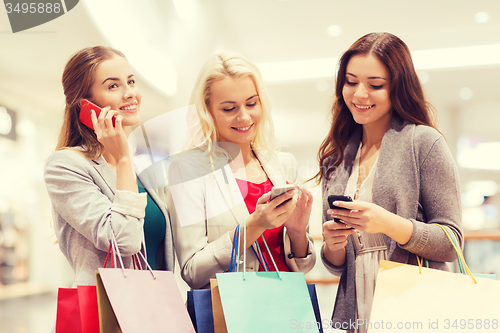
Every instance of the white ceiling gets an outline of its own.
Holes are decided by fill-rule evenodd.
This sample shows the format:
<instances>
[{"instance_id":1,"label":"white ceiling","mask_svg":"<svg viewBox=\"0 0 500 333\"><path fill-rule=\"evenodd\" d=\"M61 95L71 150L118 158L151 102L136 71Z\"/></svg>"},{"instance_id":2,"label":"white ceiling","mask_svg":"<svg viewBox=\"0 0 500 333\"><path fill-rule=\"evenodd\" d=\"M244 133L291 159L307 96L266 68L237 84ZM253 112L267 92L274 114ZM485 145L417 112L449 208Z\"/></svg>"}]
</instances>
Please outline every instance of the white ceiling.
<instances>
[{"instance_id":1,"label":"white ceiling","mask_svg":"<svg viewBox=\"0 0 500 333\"><path fill-rule=\"evenodd\" d=\"M127 20L117 20L118 11L107 10L107 25L123 33L122 39L134 46L146 41L169 58L177 72L177 93L173 96L166 96L150 85L144 76L141 85L143 97L142 119L147 120L163 113L187 105L191 89L198 71L205 59L215 50L226 49L238 52L257 63L337 57L362 35L375 31L387 31L396 34L406 42L412 51L465 46L500 44L500 2L496 0L417 1L383 0L336 1L330 0L255 0L251 1L219 0L176 0L177 4L191 5L184 14L174 6L174 1L158 0L120 0L123 6L151 6L156 16L149 21L144 11ZM0 12L0 103L12 109L23 111L36 123L43 123L47 117L59 121L64 101L60 81L64 65L72 53L86 46L109 43L95 26L82 0L73 10L55 20L23 32L12 34L6 12ZM424 86L439 115L440 128L452 144L459 135L465 134L483 137L488 140L500 140L498 94L500 65L454 69L428 70L429 80ZM268 85L275 109L273 114L278 135L285 145L308 159L313 159L317 148L326 133L328 108L333 89L333 73L326 73L328 87L325 92L317 89L318 80L305 80ZM473 97L466 101L460 99L459 90L465 87L472 89ZM340 25L342 33L335 38L326 33L330 25ZM484 23L476 22L474 15L478 12L488 12L489 20ZM138 37L125 33L131 29L151 32ZM160 63L155 65L160 72L163 67ZM144 51L144 57L148 62L148 54Z\"/></svg>"}]
</instances>

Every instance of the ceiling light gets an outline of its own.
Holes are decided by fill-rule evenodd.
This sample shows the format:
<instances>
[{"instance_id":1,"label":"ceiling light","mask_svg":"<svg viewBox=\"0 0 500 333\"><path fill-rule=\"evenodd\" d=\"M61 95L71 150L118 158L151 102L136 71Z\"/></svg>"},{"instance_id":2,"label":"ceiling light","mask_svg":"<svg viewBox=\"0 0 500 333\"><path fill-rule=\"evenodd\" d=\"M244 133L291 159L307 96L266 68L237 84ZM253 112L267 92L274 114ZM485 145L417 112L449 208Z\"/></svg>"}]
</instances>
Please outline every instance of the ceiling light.
<instances>
[{"instance_id":1,"label":"ceiling light","mask_svg":"<svg viewBox=\"0 0 500 333\"><path fill-rule=\"evenodd\" d=\"M0 106L0 134L4 135L8 135L11 132L12 128L12 119L6 108L2 106Z\"/></svg>"},{"instance_id":2,"label":"ceiling light","mask_svg":"<svg viewBox=\"0 0 500 333\"><path fill-rule=\"evenodd\" d=\"M18 123L16 127L16 132L25 137L27 137L31 138L36 137L36 131L37 127L33 121L29 119L25 119Z\"/></svg>"},{"instance_id":3,"label":"ceiling light","mask_svg":"<svg viewBox=\"0 0 500 333\"><path fill-rule=\"evenodd\" d=\"M461 196L461 201L463 206L468 207L477 207L481 205L484 201L484 196L480 194L482 193L472 191L464 193Z\"/></svg>"},{"instance_id":4,"label":"ceiling light","mask_svg":"<svg viewBox=\"0 0 500 333\"><path fill-rule=\"evenodd\" d=\"M328 90L329 88L329 82L325 79L320 79L316 81L316 89L321 92L324 92Z\"/></svg>"},{"instance_id":5,"label":"ceiling light","mask_svg":"<svg viewBox=\"0 0 500 333\"><path fill-rule=\"evenodd\" d=\"M412 56L415 67L420 70L466 67L488 65L495 65L500 64L500 44L493 44L489 45L470 46L449 48L413 51Z\"/></svg>"},{"instance_id":6,"label":"ceiling light","mask_svg":"<svg viewBox=\"0 0 500 333\"><path fill-rule=\"evenodd\" d=\"M489 19L489 14L486 12L479 12L475 14L474 17L477 23L486 23Z\"/></svg>"},{"instance_id":7,"label":"ceiling light","mask_svg":"<svg viewBox=\"0 0 500 333\"><path fill-rule=\"evenodd\" d=\"M195 22L197 18L197 14L199 6L199 5L196 0L173 0L173 3L177 14L184 22L191 23Z\"/></svg>"},{"instance_id":8,"label":"ceiling light","mask_svg":"<svg viewBox=\"0 0 500 333\"><path fill-rule=\"evenodd\" d=\"M316 79L330 77L335 77L335 70L338 59L334 58L324 58L322 59L301 60L293 61L273 62L256 64L262 74L263 80L267 83L282 82L309 79Z\"/></svg>"},{"instance_id":9,"label":"ceiling light","mask_svg":"<svg viewBox=\"0 0 500 333\"><path fill-rule=\"evenodd\" d=\"M329 27L328 25L327 31L328 35L333 36L331 37L336 37L341 35L342 31L341 27L338 25L330 25Z\"/></svg>"},{"instance_id":10,"label":"ceiling light","mask_svg":"<svg viewBox=\"0 0 500 333\"><path fill-rule=\"evenodd\" d=\"M473 97L473 93L472 89L465 87L461 89L460 88L459 95L462 100L469 100Z\"/></svg>"},{"instance_id":11,"label":"ceiling light","mask_svg":"<svg viewBox=\"0 0 500 333\"><path fill-rule=\"evenodd\" d=\"M487 180L483 181L471 181L466 184L465 188L467 192L474 192L478 193L483 196L486 197L492 196L498 193L498 185L495 181L491 180Z\"/></svg>"},{"instance_id":12,"label":"ceiling light","mask_svg":"<svg viewBox=\"0 0 500 333\"><path fill-rule=\"evenodd\" d=\"M418 71L418 73L417 73L421 83L424 84L428 83L430 79L430 76L428 72L426 71Z\"/></svg>"},{"instance_id":13,"label":"ceiling light","mask_svg":"<svg viewBox=\"0 0 500 333\"><path fill-rule=\"evenodd\" d=\"M413 51L412 56L415 67L419 71L424 70L494 65L500 64L500 44L472 46L449 48ZM257 64L266 83L324 78L335 77L336 67L339 57L332 57L330 58L310 59L304 60L263 63Z\"/></svg>"},{"instance_id":14,"label":"ceiling light","mask_svg":"<svg viewBox=\"0 0 500 333\"><path fill-rule=\"evenodd\" d=\"M97 28L113 47L124 53L133 69L154 88L168 96L176 95L177 88L177 74L172 62L165 53L158 50L155 40L166 30L164 19L161 15L154 0L146 0L138 2L131 0L84 0L83 2L92 20ZM131 24L131 22L148 22L148 25L138 24ZM109 14L114 13L111 21Z\"/></svg>"},{"instance_id":15,"label":"ceiling light","mask_svg":"<svg viewBox=\"0 0 500 333\"><path fill-rule=\"evenodd\" d=\"M500 142L482 142L466 136L460 136L457 140L457 163L459 167L482 170L500 170Z\"/></svg>"}]
</instances>

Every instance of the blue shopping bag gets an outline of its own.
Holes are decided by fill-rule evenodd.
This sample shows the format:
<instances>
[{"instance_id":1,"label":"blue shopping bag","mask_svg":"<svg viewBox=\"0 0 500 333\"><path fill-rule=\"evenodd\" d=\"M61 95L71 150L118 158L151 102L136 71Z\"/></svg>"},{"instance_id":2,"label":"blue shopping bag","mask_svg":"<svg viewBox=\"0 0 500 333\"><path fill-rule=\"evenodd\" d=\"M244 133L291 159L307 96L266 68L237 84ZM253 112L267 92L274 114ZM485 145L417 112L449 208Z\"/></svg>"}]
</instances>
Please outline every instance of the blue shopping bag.
<instances>
[{"instance_id":1,"label":"blue shopping bag","mask_svg":"<svg viewBox=\"0 0 500 333\"><path fill-rule=\"evenodd\" d=\"M187 292L187 306L188 312L190 316L194 327L197 333L214 333L214 327L212 307L211 289L201 289L199 290L191 290Z\"/></svg>"}]
</instances>

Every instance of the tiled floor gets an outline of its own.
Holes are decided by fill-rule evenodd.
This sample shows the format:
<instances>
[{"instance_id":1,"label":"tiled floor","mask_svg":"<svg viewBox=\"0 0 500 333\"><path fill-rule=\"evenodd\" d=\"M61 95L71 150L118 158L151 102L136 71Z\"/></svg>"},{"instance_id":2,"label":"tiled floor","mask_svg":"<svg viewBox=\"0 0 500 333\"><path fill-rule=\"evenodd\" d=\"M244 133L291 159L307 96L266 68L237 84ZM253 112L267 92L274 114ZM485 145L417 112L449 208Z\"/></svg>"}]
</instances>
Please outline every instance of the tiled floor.
<instances>
[{"instance_id":1,"label":"tiled floor","mask_svg":"<svg viewBox=\"0 0 500 333\"><path fill-rule=\"evenodd\" d=\"M28 296L0 301L0 333L50 333L55 323L56 305L56 295L51 293Z\"/></svg>"}]
</instances>

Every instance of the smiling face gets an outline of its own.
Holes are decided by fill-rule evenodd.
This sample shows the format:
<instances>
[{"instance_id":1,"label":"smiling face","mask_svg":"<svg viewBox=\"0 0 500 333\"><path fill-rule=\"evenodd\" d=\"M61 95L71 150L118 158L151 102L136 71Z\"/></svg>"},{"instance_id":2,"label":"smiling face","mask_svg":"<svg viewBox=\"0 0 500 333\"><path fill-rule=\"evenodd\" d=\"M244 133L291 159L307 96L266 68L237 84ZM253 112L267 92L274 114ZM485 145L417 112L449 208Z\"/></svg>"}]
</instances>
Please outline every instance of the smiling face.
<instances>
[{"instance_id":1,"label":"smiling face","mask_svg":"<svg viewBox=\"0 0 500 333\"><path fill-rule=\"evenodd\" d=\"M141 94L139 89L136 85L134 75L127 60L121 56L115 55L113 57L100 63L97 67L94 74L93 82L90 89L91 101L101 107L110 106L112 110L118 111L123 117L122 126L130 126L138 124L140 120L139 115L139 111L141 100Z\"/></svg>"},{"instance_id":2,"label":"smiling face","mask_svg":"<svg viewBox=\"0 0 500 333\"><path fill-rule=\"evenodd\" d=\"M240 77L227 77L212 84L211 90L212 94L209 103L208 108L214 120L218 135L217 140L221 142L231 142L237 144L242 148L249 145L256 135L262 112L260 100L253 80L248 76Z\"/></svg>"},{"instance_id":3,"label":"smiling face","mask_svg":"<svg viewBox=\"0 0 500 333\"><path fill-rule=\"evenodd\" d=\"M390 98L390 75L386 67L381 61L371 54L365 55L356 55L351 58L347 64L345 81L342 92L343 98L353 117L356 123L366 126L387 126L391 118L391 112L392 106Z\"/></svg>"}]
</instances>

